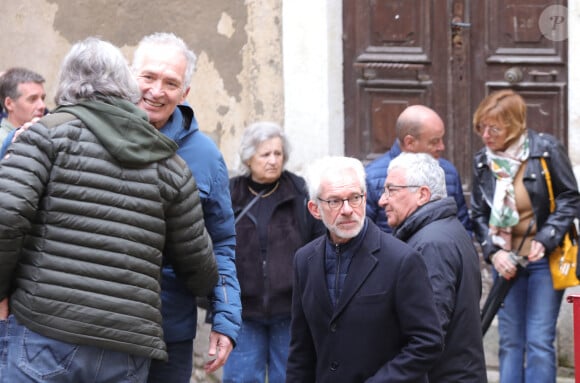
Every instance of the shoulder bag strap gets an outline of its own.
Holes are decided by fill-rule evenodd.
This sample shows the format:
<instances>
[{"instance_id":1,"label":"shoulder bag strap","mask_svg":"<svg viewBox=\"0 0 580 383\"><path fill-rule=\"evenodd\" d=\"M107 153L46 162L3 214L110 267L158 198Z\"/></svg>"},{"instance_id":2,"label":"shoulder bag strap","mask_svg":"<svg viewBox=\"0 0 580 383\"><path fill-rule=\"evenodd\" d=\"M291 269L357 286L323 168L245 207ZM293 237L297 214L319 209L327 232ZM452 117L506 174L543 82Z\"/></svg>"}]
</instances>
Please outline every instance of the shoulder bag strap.
<instances>
[{"instance_id":1,"label":"shoulder bag strap","mask_svg":"<svg viewBox=\"0 0 580 383\"><path fill-rule=\"evenodd\" d=\"M543 168L547 186L549 195L550 203L550 212L553 212L555 209L555 204L550 173L547 166L546 160L542 156L540 159L542 167ZM573 222L571 226L569 231L570 237L574 244L578 237L578 233L576 228L576 224Z\"/></svg>"},{"instance_id":2,"label":"shoulder bag strap","mask_svg":"<svg viewBox=\"0 0 580 383\"><path fill-rule=\"evenodd\" d=\"M239 223L238 222L249 210L258 200L263 194L264 194L265 190L262 190L248 203L238 215L235 219L235 224Z\"/></svg>"},{"instance_id":3,"label":"shoulder bag strap","mask_svg":"<svg viewBox=\"0 0 580 383\"><path fill-rule=\"evenodd\" d=\"M542 157L540 158L541 164L543 169L549 195L550 203L550 212L553 212L555 209L555 203L550 173L545 159Z\"/></svg>"}]
</instances>

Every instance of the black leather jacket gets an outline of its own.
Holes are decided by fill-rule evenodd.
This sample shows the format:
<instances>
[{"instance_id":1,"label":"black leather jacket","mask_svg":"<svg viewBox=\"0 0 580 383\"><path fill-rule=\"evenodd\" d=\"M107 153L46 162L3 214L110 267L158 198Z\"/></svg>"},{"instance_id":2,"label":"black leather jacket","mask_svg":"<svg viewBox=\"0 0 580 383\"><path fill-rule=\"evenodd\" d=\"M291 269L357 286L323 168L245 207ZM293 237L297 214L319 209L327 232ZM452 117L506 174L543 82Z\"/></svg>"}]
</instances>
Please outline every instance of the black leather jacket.
<instances>
[{"instance_id":1,"label":"black leather jacket","mask_svg":"<svg viewBox=\"0 0 580 383\"><path fill-rule=\"evenodd\" d=\"M538 229L534 239L542 243L549 254L559 244L574 219L579 216L580 206L580 199L577 182L570 161L562 144L553 136L528 129L528 133L530 141L530 153L523 179L524 184L532 203L535 219ZM489 234L489 220L496 180L489 168L487 162L486 149L482 148L475 156L473 164L473 190L471 198L471 211L475 235L482 248L485 259L489 262L489 256L501 248L492 243ZM549 197L540 158L545 158L550 172L556 205L555 211L550 214Z\"/></svg>"}]
</instances>

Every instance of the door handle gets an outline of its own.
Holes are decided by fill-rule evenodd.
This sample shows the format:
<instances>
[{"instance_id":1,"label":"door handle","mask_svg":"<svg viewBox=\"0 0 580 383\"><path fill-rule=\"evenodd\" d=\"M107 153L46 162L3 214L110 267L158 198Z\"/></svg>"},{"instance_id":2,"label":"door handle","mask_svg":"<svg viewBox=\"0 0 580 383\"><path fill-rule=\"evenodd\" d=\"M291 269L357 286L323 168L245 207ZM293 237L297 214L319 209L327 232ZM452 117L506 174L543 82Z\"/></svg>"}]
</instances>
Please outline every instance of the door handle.
<instances>
[{"instance_id":1,"label":"door handle","mask_svg":"<svg viewBox=\"0 0 580 383\"><path fill-rule=\"evenodd\" d=\"M555 81L557 78L559 73L558 70L554 69L550 71L545 71L533 70L529 71L529 73L533 80L536 81L538 77L550 77L551 81Z\"/></svg>"},{"instance_id":2,"label":"door handle","mask_svg":"<svg viewBox=\"0 0 580 383\"><path fill-rule=\"evenodd\" d=\"M522 70L518 67L510 67L504 74L504 79L511 84L517 83L523 80L523 74Z\"/></svg>"},{"instance_id":3,"label":"door handle","mask_svg":"<svg viewBox=\"0 0 580 383\"><path fill-rule=\"evenodd\" d=\"M461 49L463 46L463 30L471 28L471 23L465 22L462 21L461 17L457 16L452 19L451 24L452 41L452 45L456 48Z\"/></svg>"},{"instance_id":4,"label":"door handle","mask_svg":"<svg viewBox=\"0 0 580 383\"><path fill-rule=\"evenodd\" d=\"M451 27L454 28L461 28L466 29L471 28L471 23L465 22L455 21L451 21Z\"/></svg>"}]
</instances>

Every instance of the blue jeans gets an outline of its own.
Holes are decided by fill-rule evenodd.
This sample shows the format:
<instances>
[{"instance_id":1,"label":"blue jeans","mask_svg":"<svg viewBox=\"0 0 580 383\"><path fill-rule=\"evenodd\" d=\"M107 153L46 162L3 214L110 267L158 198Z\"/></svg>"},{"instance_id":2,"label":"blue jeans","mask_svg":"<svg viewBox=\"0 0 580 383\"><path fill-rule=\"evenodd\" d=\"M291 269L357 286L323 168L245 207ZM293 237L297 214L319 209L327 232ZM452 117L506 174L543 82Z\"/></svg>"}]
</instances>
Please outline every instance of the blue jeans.
<instances>
[{"instance_id":1,"label":"blue jeans","mask_svg":"<svg viewBox=\"0 0 580 383\"><path fill-rule=\"evenodd\" d=\"M180 342L167 343L167 350L169 357L167 362L159 360L152 360L149 372L148 383L189 383L191 379L193 366L193 338L191 340Z\"/></svg>"},{"instance_id":2,"label":"blue jeans","mask_svg":"<svg viewBox=\"0 0 580 383\"><path fill-rule=\"evenodd\" d=\"M265 383L267 371L269 383L285 383L286 365L288 356L290 339L290 318L286 318L259 321L253 320L243 320L236 347L230 355L223 369L223 383Z\"/></svg>"},{"instance_id":3,"label":"blue jeans","mask_svg":"<svg viewBox=\"0 0 580 383\"><path fill-rule=\"evenodd\" d=\"M552 287L552 280L547 259L545 258L537 262L528 264L527 272L520 272L498 313L500 344L499 354L500 370L500 383L531 383L535 382L550 383L556 383L557 368L556 353L554 345L557 320L564 291L555 291Z\"/></svg>"},{"instance_id":4,"label":"blue jeans","mask_svg":"<svg viewBox=\"0 0 580 383\"><path fill-rule=\"evenodd\" d=\"M60 341L40 335L19 324L11 314L6 321L0 321L0 336L2 336L2 347L0 351L0 383L38 383L42 382L57 383L141 383L146 381L150 362L150 358L134 356L126 353L111 351L91 346L77 345Z\"/></svg>"}]
</instances>

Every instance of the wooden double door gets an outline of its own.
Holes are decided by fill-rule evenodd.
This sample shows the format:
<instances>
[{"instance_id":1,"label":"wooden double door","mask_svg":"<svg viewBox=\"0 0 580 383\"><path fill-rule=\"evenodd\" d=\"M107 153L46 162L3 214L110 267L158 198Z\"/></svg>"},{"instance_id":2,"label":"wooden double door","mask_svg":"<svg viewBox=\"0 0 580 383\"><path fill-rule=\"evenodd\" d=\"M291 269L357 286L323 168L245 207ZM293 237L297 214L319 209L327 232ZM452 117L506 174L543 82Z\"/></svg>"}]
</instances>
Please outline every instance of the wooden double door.
<instances>
[{"instance_id":1,"label":"wooden double door","mask_svg":"<svg viewBox=\"0 0 580 383\"><path fill-rule=\"evenodd\" d=\"M485 96L494 90L511 88L523 95L528 107L528 127L553 134L567 146L567 74L566 1L544 0L343 0L345 127L345 154L365 161L372 160L390 148L395 139L395 121L402 110L410 104L424 104L437 111L446 125L446 156L460 171L466 195L471 191L471 164L474 153L482 147L480 138L473 133L471 121L476 107Z\"/></svg>"}]
</instances>

